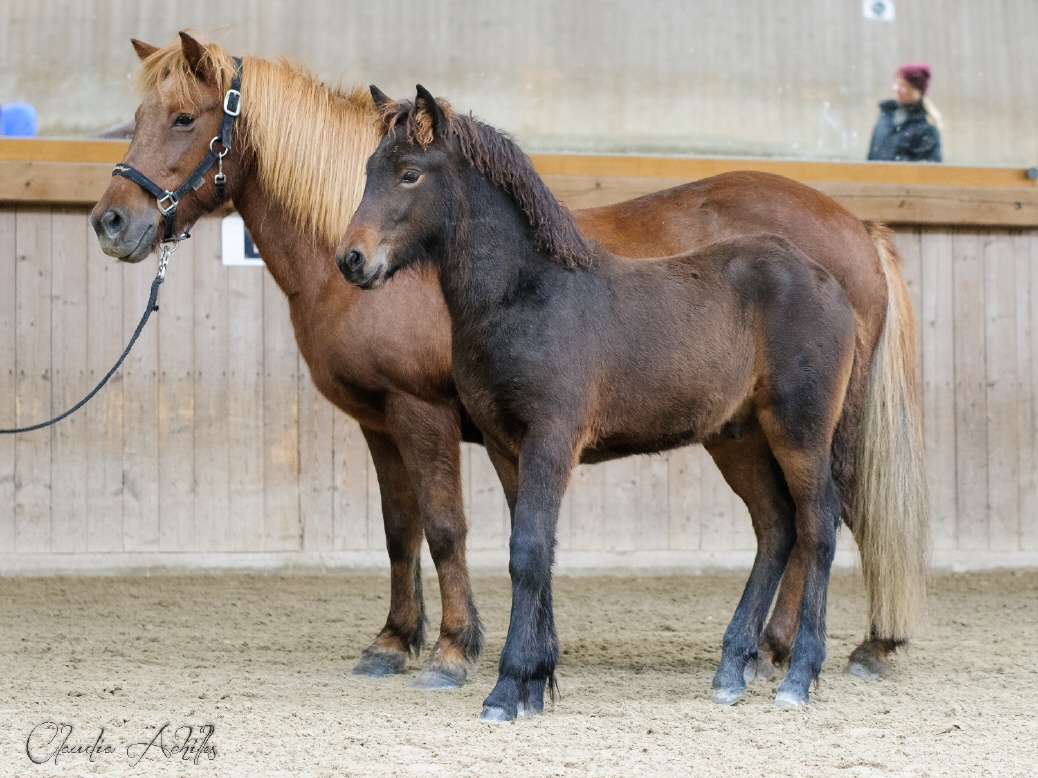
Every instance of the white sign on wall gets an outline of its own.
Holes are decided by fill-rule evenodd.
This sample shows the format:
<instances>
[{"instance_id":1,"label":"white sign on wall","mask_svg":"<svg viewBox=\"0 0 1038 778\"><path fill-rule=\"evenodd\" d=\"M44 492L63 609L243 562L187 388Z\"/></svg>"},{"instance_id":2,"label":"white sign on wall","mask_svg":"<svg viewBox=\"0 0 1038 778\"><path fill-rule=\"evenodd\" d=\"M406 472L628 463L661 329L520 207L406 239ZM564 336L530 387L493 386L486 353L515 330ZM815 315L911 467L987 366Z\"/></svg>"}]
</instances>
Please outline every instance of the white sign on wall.
<instances>
[{"instance_id":1,"label":"white sign on wall","mask_svg":"<svg viewBox=\"0 0 1038 778\"><path fill-rule=\"evenodd\" d=\"M241 218L236 212L222 218L222 264L226 266L256 266L263 267L264 263Z\"/></svg>"},{"instance_id":2,"label":"white sign on wall","mask_svg":"<svg viewBox=\"0 0 1038 778\"><path fill-rule=\"evenodd\" d=\"M863 0L863 15L866 19L870 19L882 21L893 21L895 18L894 4L892 0Z\"/></svg>"}]
</instances>

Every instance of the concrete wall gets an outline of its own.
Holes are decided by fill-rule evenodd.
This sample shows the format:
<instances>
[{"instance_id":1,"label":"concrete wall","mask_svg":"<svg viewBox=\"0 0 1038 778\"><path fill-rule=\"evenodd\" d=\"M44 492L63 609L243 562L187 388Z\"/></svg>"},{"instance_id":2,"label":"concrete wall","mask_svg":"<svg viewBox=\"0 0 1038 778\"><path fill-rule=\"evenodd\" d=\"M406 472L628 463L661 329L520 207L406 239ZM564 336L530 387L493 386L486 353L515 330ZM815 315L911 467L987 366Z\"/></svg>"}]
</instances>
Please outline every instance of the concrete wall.
<instances>
[{"instance_id":1,"label":"concrete wall","mask_svg":"<svg viewBox=\"0 0 1038 778\"><path fill-rule=\"evenodd\" d=\"M1038 158L1038 49L1030 39L1038 24L1038 4L1030 0L896 0L894 22L863 19L861 0L805 0L799 3L762 3L757 0L585 0L581 2L478 0L296 0L226 0L218 3L195 0L5 0L0 22L0 101L29 100L38 106L44 135L82 135L131 118L137 102L131 85L136 59L128 43L132 36L160 45L188 26L208 32L235 52L301 59L328 81L378 85L393 96L410 96L416 81L516 136L528 150L638 152L863 160L879 100L889 96L893 70L906 60L929 60L935 72L931 95L945 117L946 162L1029 167Z\"/></svg>"}]
</instances>

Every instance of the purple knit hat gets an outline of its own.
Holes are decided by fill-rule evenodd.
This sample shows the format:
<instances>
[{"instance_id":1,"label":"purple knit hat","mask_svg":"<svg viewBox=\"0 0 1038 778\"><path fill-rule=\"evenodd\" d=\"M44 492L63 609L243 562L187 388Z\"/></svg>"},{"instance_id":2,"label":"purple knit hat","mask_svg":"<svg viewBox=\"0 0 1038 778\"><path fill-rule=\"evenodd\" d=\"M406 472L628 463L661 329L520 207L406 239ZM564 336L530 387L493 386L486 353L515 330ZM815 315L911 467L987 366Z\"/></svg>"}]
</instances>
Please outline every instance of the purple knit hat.
<instances>
[{"instance_id":1,"label":"purple knit hat","mask_svg":"<svg viewBox=\"0 0 1038 778\"><path fill-rule=\"evenodd\" d=\"M908 63L899 68L896 72L896 75L902 78L916 89L922 94L926 93L931 76L931 72L929 66L925 63Z\"/></svg>"}]
</instances>

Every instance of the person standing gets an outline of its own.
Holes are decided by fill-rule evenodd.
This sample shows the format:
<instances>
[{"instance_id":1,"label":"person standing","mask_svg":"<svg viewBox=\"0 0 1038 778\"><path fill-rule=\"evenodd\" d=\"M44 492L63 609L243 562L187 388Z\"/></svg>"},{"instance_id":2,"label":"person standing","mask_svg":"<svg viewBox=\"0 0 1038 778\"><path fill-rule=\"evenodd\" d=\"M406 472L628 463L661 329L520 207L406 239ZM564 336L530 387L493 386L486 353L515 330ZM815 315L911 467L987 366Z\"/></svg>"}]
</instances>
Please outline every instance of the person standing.
<instances>
[{"instance_id":1,"label":"person standing","mask_svg":"<svg viewBox=\"0 0 1038 778\"><path fill-rule=\"evenodd\" d=\"M896 70L893 87L895 99L882 101L879 105L880 113L873 132L868 155L868 160L889 161L923 161L942 162L940 116L926 95L932 73L926 63L909 63Z\"/></svg>"}]
</instances>

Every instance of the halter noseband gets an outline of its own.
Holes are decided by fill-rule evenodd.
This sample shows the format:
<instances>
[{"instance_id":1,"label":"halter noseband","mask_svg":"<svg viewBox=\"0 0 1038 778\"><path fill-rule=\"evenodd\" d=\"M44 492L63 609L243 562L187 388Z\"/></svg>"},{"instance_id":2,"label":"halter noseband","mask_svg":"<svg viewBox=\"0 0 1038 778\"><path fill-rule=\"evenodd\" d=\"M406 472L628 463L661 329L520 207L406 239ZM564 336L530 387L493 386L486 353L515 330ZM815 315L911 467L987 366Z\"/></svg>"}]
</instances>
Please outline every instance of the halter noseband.
<instances>
[{"instance_id":1,"label":"halter noseband","mask_svg":"<svg viewBox=\"0 0 1038 778\"><path fill-rule=\"evenodd\" d=\"M187 239L190 235L186 231L179 236L175 236L173 227L176 210L180 200L189 190L197 190L204 184L206 174L214 164L219 167L213 183L222 191L227 181L222 169L222 160L231 147L235 118L241 113L241 77L242 59L234 56L233 60L235 70L229 90L225 93L223 103L223 116L219 133L211 140L207 154L179 187L171 191L163 188L133 166L122 163L115 166L112 173L129 179L157 198L157 206L165 221L163 243L173 243ZM213 147L218 143L223 147L218 153Z\"/></svg>"}]
</instances>

